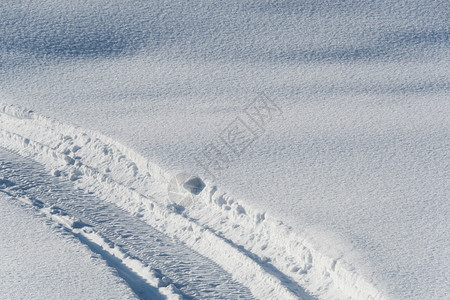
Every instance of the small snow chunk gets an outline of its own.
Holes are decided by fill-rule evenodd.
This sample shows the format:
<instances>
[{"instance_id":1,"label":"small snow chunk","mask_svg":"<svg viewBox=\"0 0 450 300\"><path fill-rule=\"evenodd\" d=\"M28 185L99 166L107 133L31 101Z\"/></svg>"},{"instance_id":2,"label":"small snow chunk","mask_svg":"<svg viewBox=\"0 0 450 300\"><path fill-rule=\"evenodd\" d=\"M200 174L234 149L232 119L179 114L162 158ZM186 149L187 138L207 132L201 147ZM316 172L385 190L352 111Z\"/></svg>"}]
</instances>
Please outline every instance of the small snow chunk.
<instances>
[{"instance_id":1,"label":"small snow chunk","mask_svg":"<svg viewBox=\"0 0 450 300\"><path fill-rule=\"evenodd\" d=\"M168 195L170 200L174 203L179 206L184 207L194 204L194 196L199 194L203 190L205 186L204 182L197 176L195 176L185 173L180 173L173 177L170 181L168 187Z\"/></svg>"},{"instance_id":2,"label":"small snow chunk","mask_svg":"<svg viewBox=\"0 0 450 300\"><path fill-rule=\"evenodd\" d=\"M195 176L192 177L184 183L183 182L183 187L190 192L195 195L198 195L204 189L205 185L205 184L199 177Z\"/></svg>"}]
</instances>

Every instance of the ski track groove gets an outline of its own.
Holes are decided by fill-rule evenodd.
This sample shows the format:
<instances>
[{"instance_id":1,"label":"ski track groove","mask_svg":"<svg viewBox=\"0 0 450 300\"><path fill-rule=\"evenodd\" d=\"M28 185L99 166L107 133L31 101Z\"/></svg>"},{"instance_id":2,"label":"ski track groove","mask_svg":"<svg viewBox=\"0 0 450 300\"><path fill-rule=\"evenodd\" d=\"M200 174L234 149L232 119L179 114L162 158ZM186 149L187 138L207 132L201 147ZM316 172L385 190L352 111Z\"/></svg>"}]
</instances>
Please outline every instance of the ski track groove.
<instances>
[{"instance_id":1,"label":"ski track groove","mask_svg":"<svg viewBox=\"0 0 450 300\"><path fill-rule=\"evenodd\" d=\"M43 202L51 208L60 208L66 213L82 222L99 233L109 242L117 246L129 256L140 260L162 275L167 277L182 292L185 299L252 299L250 291L236 282L216 264L184 246L181 242L166 236L142 221L131 216L126 212L113 205L97 199L81 190L74 191L67 182L61 182L50 176L43 166L0 148L0 175L16 184L6 190L15 197L27 197Z\"/></svg>"}]
</instances>

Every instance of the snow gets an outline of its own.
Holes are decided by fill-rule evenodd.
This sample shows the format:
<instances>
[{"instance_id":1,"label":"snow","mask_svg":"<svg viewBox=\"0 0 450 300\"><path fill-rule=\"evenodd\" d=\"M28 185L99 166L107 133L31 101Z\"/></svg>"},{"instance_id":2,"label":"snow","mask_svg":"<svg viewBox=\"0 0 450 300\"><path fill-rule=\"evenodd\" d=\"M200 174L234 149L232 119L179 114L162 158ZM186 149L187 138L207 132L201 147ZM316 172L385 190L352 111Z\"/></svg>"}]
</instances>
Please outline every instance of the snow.
<instances>
[{"instance_id":1,"label":"snow","mask_svg":"<svg viewBox=\"0 0 450 300\"><path fill-rule=\"evenodd\" d=\"M139 198L136 194L129 206L124 205L128 201L126 192L115 199L113 189L121 189L113 180L102 177L103 186L96 186L95 170L83 168L76 169L80 177L75 181L81 183L74 187L70 180L70 171L64 170L59 178L52 178L44 166L0 147L0 173L3 177L2 192L16 198L28 206L35 209L50 222L56 226L63 228L66 233L72 235L94 252L102 257L127 283L140 299L181 299L185 298L214 299L228 298L251 299L250 291L233 280L231 275L217 265L186 246L174 237L168 236L147 223L142 218L146 213L143 207L137 207ZM53 151L47 164L53 165L52 160L57 157ZM68 167L60 156L60 167ZM191 236L194 229L191 227L186 233ZM107 194L101 198L102 187ZM118 208L113 201L126 201L118 204ZM67 135L62 137L66 141L70 140ZM30 141L29 145L33 145L35 141ZM163 216L156 216L158 221Z\"/></svg>"},{"instance_id":2,"label":"snow","mask_svg":"<svg viewBox=\"0 0 450 300\"><path fill-rule=\"evenodd\" d=\"M124 189L112 193L119 204L121 195L136 192L149 198L163 215L167 215L167 184L173 176L182 172L198 175L208 185L195 199L193 204L161 224L149 214L143 218L169 235L176 236L207 257L214 260L254 293L259 284L249 279L259 268L275 291L292 292L297 296L307 293L322 298L392 298L443 299L449 294L448 283L449 156L449 4L445 1L320 1L279 1L208 3L202 1L165 3L129 1L119 3L90 0L65 4L52 1L32 2L3 1L0 5L0 103L20 105L37 113L13 109L13 114L0 114L1 146L34 158L85 189L87 173L77 162L95 169L99 181L105 174ZM239 156L231 149L226 154L234 157L222 172L210 174L198 164L209 144L221 142L236 120L243 120L257 137ZM267 125L258 129L248 118L247 109L263 92L279 109ZM212 230L214 243L227 241L238 250L228 259L202 235L197 245L180 228L192 226L193 219L199 228ZM130 201L122 205L124 209L144 205ZM91 184L108 195L107 189L94 180ZM54 162L48 157L55 148L57 158ZM39 116L46 116L66 124L54 123ZM124 157L125 163L119 164L118 148ZM266 290L260 289L259 298L267 298ZM149 184L146 172L156 181Z\"/></svg>"},{"instance_id":3,"label":"snow","mask_svg":"<svg viewBox=\"0 0 450 300\"><path fill-rule=\"evenodd\" d=\"M74 238L69 236L62 231L45 224L41 216L22 208L17 200L0 192L2 229L0 233L0 271L0 289L3 299L79 299L90 295L90 299L137 299L123 280L98 256L91 253L86 246L79 244Z\"/></svg>"},{"instance_id":4,"label":"snow","mask_svg":"<svg viewBox=\"0 0 450 300\"><path fill-rule=\"evenodd\" d=\"M120 265L125 265L153 286L159 286L160 277L147 279L148 270L140 271L149 258L154 264L152 253L145 253L153 247L152 239L142 246L143 241L156 235L155 229L167 235L164 239L156 237L156 248L153 252L163 257L163 261L157 261L158 269L165 269L177 278L176 282L183 292L188 292L187 296L196 296L207 298L248 298L246 286L258 298L273 298L294 299L300 296L305 299L311 298L303 289L287 278L283 273L264 270L273 267L254 258L254 254L248 253L222 235L216 226L212 227L181 213L168 199L166 173L133 151L102 135L66 125L30 112L22 119L23 109L12 106L0 107L1 124L0 139L8 150L19 153L23 157L29 157L45 165L50 170L59 169L66 179L73 182L77 190L97 196L97 200L73 198L73 193L70 189L60 195L46 196L55 201L54 205L69 205L73 200L75 207L75 214L87 214L86 218L93 219L88 224L94 223L96 218L101 218L97 222L104 232L110 232L112 228L120 228L119 232L113 232L108 239L119 239L120 246L124 243L121 239L122 233L135 232L138 250L117 254L116 246L112 249L105 249L103 241L98 242L94 239L93 243L103 248L103 252L111 252L122 261ZM77 164L67 164L68 149L73 149L74 145L83 145L82 150L77 151ZM69 218L56 216L59 223L71 229L79 220L68 214ZM210 215L211 211L206 215L209 221L219 222L223 226L241 226L223 220L221 215ZM40 182L45 176L38 174L35 178L25 179L25 184L30 180L40 187L48 186L48 182ZM109 212L99 200L114 204L120 208L120 212L115 211ZM130 267L127 261L128 256L139 257L137 272L134 259ZM203 193L205 204L211 201L215 191L211 191L207 194ZM10 172L27 169L18 165L4 169ZM145 231L135 223L140 221L147 224ZM198 207L202 209L221 209L213 205ZM126 221L118 221L118 217L123 215L122 211L126 211ZM190 246L190 250L180 248L180 242ZM194 265L194 269L188 269L183 265ZM39 200L35 205L42 207L43 203ZM247 224L244 228L248 230L254 229ZM241 211L237 205L232 212ZM29 190L26 185L18 190ZM169 260L174 253L182 257L176 256ZM52 192L61 189L57 186ZM33 139L23 137L32 135ZM192 280L192 285L185 283ZM208 258L216 263L208 262ZM73 179L73 173L78 176ZM65 195L71 195L68 200ZM67 215L64 210L62 216ZM87 234L91 234L89 227Z\"/></svg>"}]
</instances>

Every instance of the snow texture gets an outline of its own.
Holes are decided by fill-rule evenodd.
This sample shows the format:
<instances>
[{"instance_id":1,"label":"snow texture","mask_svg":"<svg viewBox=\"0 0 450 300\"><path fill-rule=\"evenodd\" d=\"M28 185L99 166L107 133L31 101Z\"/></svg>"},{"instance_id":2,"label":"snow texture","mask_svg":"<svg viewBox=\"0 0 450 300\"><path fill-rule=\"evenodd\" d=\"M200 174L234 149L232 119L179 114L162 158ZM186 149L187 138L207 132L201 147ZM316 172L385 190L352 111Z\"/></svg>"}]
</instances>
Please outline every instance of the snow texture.
<instances>
[{"instance_id":1,"label":"snow texture","mask_svg":"<svg viewBox=\"0 0 450 300\"><path fill-rule=\"evenodd\" d=\"M34 215L20 206L20 202L0 191L0 197L2 228L0 232L0 289L3 299L78 299L85 298L87 294L92 299L137 299L123 280L96 255L92 254L84 245L80 245L74 238L69 237L62 231L45 224L40 216Z\"/></svg>"},{"instance_id":2,"label":"snow texture","mask_svg":"<svg viewBox=\"0 0 450 300\"><path fill-rule=\"evenodd\" d=\"M158 2L154 1L6 1L0 2L0 103L4 103L0 117L0 146L36 160L82 189L93 189L131 213L142 208L144 221L216 262L258 298L347 298L444 299L448 297L450 188L449 1L405 1L229 1L225 2L187 1ZM181 172L198 175L206 185L190 206L172 207L167 195L168 181ZM235 132L245 132L236 140Z\"/></svg>"}]
</instances>

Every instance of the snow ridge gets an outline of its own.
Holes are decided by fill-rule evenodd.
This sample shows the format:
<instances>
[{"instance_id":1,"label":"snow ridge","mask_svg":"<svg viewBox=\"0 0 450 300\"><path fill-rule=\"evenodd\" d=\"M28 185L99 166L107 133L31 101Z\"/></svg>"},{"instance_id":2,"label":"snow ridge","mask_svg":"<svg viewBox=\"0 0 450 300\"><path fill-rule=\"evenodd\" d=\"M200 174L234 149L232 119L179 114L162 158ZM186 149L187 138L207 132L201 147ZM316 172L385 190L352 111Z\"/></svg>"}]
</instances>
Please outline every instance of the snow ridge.
<instances>
[{"instance_id":1,"label":"snow ridge","mask_svg":"<svg viewBox=\"0 0 450 300\"><path fill-rule=\"evenodd\" d=\"M310 299L314 297L325 298L383 299L384 295L371 283L361 275L337 253L333 253L306 233L300 234L294 232L284 224L262 213L243 205L215 186L209 183L196 199L194 205L184 209L170 203L167 196L168 179L175 174L170 174L129 148L101 134L61 123L16 106L0 105L0 146L40 162L52 169L55 176L67 176L76 186L95 193L106 201L112 202L161 231L180 240L199 253L219 264L239 282L248 287L255 297L263 299ZM86 237L101 243L92 234L84 233Z\"/></svg>"}]
</instances>

